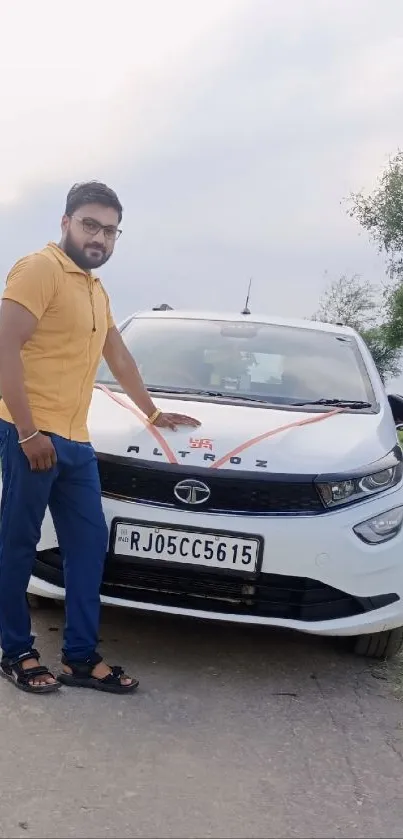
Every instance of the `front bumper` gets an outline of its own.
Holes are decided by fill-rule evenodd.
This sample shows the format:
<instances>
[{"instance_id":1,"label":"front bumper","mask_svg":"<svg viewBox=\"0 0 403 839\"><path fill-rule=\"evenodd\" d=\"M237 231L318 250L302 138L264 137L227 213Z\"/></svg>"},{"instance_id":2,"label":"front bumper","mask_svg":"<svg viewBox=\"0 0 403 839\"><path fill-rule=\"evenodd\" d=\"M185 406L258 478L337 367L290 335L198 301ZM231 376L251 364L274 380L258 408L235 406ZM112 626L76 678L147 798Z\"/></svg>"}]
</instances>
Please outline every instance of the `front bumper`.
<instances>
[{"instance_id":1,"label":"front bumper","mask_svg":"<svg viewBox=\"0 0 403 839\"><path fill-rule=\"evenodd\" d=\"M243 516L206 514L133 503L104 498L104 509L108 525L116 518L150 521L166 526L197 527L263 536L265 546L261 572L256 580L235 580L231 575L207 573L194 568L177 571L165 563L158 568L142 567L138 563L108 559L102 589L102 602L131 608L226 621L286 627L306 632L328 635L352 635L384 631L403 625L403 538L401 534L382 545L366 545L357 538L352 528L358 523L403 503L403 489L399 489L348 508L312 516ZM44 524L37 563L28 591L42 596L63 597L63 581L57 568L61 561L52 551L57 545L51 522L48 517Z\"/></svg>"},{"instance_id":2,"label":"front bumper","mask_svg":"<svg viewBox=\"0 0 403 839\"><path fill-rule=\"evenodd\" d=\"M378 610L351 618L310 622L277 618L269 618L248 614L242 615L238 614L162 605L157 603L148 603L105 595L101 595L102 604L146 611L241 624L262 625L292 629L306 633L327 636L353 636L363 634L380 632L403 626L403 611L400 601ZM29 587L29 593L37 596L62 600L64 596L64 590L33 575Z\"/></svg>"}]
</instances>

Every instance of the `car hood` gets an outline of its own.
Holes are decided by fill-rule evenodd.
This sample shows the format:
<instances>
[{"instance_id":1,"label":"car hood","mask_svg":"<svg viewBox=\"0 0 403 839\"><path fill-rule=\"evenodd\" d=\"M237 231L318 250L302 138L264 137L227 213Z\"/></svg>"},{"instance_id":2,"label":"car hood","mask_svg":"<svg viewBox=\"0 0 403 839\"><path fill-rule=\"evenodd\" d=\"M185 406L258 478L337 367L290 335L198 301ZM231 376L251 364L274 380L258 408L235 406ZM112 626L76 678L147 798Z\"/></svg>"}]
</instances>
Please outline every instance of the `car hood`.
<instances>
[{"instance_id":1,"label":"car hood","mask_svg":"<svg viewBox=\"0 0 403 839\"><path fill-rule=\"evenodd\" d=\"M385 406L376 414L324 411L319 413L303 410L293 410L203 401L155 398L155 404L164 411L188 414L202 422L199 428L180 427L176 432L150 426L128 397L119 393L95 390L89 414L89 425L92 442L98 453L162 463L172 463L187 466L295 474L313 474L341 472L370 464L386 455L396 444L396 434L389 407Z\"/></svg>"}]
</instances>

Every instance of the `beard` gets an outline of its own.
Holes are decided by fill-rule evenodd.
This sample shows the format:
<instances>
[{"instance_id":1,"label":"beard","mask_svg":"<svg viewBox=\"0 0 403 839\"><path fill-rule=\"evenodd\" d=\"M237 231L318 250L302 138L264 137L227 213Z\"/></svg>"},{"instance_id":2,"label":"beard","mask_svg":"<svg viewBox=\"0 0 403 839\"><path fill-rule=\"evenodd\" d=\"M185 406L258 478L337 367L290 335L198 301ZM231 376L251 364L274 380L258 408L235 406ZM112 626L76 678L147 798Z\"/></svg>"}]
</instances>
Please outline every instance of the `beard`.
<instances>
[{"instance_id":1,"label":"beard","mask_svg":"<svg viewBox=\"0 0 403 839\"><path fill-rule=\"evenodd\" d=\"M67 233L63 248L66 254L77 266L83 270L88 270L101 267L108 261L111 255L102 245L93 245L89 244L82 247L77 246L72 239L70 233Z\"/></svg>"}]
</instances>

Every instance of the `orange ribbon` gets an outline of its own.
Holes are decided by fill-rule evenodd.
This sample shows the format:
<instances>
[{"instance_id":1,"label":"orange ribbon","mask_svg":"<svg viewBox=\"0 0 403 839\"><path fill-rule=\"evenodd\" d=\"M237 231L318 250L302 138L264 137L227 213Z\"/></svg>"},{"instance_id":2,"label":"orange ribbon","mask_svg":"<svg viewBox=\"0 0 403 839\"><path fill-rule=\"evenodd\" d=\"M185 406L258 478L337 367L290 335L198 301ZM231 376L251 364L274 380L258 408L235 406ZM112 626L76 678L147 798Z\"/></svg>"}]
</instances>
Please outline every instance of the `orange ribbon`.
<instances>
[{"instance_id":1,"label":"orange ribbon","mask_svg":"<svg viewBox=\"0 0 403 839\"><path fill-rule=\"evenodd\" d=\"M167 458L168 462L179 465L175 455L170 447L157 427L149 422L142 412L135 407L134 404L129 405L126 401L111 391L105 386L101 384L96 384L95 388L99 389L109 396L115 402L133 413L143 424L150 432L161 447Z\"/></svg>"},{"instance_id":2,"label":"orange ribbon","mask_svg":"<svg viewBox=\"0 0 403 839\"><path fill-rule=\"evenodd\" d=\"M248 440L234 448L215 462L210 464L208 468L219 468L231 458L236 456L257 443L270 438L284 431L294 428L316 423L330 418L342 412L343 408L336 408L330 411L280 426ZM159 430L155 425L149 423L144 415L133 404L129 405L125 400L121 398L111 391L105 385L97 384L94 386L102 391L118 404L124 408L132 412L136 418L140 420L160 445L169 462L173 464L180 465L173 451Z\"/></svg>"}]
</instances>

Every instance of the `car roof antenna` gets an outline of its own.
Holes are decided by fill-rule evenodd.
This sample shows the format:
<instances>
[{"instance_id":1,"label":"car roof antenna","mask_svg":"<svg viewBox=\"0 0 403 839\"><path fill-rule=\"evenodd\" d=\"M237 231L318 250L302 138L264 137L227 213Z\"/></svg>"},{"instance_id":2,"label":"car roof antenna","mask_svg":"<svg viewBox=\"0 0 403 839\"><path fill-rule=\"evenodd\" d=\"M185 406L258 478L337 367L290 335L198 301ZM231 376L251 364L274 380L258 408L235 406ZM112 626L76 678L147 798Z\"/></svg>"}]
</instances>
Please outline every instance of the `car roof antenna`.
<instances>
[{"instance_id":1,"label":"car roof antenna","mask_svg":"<svg viewBox=\"0 0 403 839\"><path fill-rule=\"evenodd\" d=\"M249 307L250 292L251 290L252 278L250 278L249 283L248 290L245 303L245 307L244 308L241 312L241 314L246 315L250 315L251 313Z\"/></svg>"}]
</instances>

